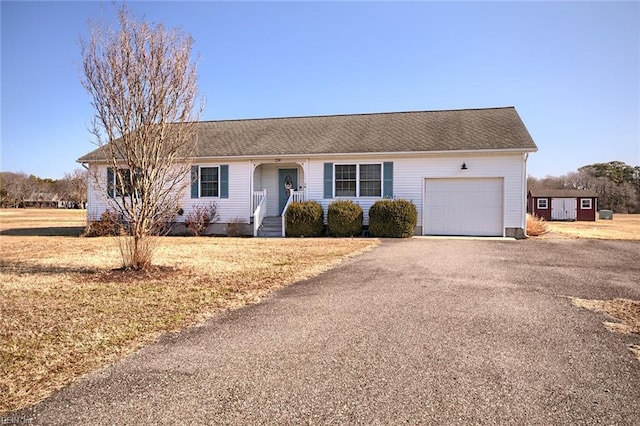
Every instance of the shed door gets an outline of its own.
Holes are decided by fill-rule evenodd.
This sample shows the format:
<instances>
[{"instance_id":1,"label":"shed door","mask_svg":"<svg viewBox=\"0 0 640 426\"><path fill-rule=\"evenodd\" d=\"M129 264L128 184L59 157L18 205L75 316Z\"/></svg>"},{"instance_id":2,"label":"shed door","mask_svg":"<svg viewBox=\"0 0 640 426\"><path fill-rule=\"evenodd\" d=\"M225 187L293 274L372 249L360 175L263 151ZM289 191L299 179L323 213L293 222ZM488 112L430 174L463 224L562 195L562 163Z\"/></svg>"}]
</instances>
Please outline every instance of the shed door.
<instances>
[{"instance_id":1,"label":"shed door","mask_svg":"<svg viewBox=\"0 0 640 426\"><path fill-rule=\"evenodd\" d=\"M551 220L575 220L577 216L577 198L553 198L551 201Z\"/></svg>"},{"instance_id":2,"label":"shed door","mask_svg":"<svg viewBox=\"0 0 640 426\"><path fill-rule=\"evenodd\" d=\"M425 190L423 208L423 235L461 235L484 236L503 236L504 231L503 220L503 180L499 178L475 178L471 179L425 179Z\"/></svg>"}]
</instances>

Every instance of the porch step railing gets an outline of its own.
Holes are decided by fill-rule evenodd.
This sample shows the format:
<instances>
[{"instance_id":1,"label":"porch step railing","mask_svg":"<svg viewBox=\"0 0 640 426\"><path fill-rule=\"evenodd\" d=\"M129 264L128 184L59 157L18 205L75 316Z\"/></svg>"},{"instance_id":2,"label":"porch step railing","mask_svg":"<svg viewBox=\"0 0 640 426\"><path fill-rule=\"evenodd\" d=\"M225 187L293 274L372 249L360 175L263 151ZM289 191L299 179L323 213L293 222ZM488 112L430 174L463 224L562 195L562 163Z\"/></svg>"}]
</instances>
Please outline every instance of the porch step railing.
<instances>
[{"instance_id":1,"label":"porch step railing","mask_svg":"<svg viewBox=\"0 0 640 426\"><path fill-rule=\"evenodd\" d=\"M254 191L253 196L253 233L254 237L258 237L258 233L263 221L266 216L267 211L267 207L266 203L267 193L266 189L259 191Z\"/></svg>"},{"instance_id":2,"label":"porch step railing","mask_svg":"<svg viewBox=\"0 0 640 426\"><path fill-rule=\"evenodd\" d=\"M286 235L286 212L289 206L293 202L301 202L305 201L304 191L291 191L288 199L284 207L281 215L282 223L282 236L285 237Z\"/></svg>"}]
</instances>

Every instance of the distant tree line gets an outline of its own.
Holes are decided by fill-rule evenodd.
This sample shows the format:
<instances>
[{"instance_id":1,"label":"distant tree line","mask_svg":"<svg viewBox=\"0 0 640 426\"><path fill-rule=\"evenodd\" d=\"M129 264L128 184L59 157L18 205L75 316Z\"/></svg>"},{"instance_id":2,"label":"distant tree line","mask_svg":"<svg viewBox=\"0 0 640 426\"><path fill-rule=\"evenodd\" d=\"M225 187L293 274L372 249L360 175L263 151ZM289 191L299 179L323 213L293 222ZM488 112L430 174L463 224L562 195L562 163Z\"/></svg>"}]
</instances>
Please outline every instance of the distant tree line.
<instances>
[{"instance_id":1,"label":"distant tree line","mask_svg":"<svg viewBox=\"0 0 640 426\"><path fill-rule=\"evenodd\" d=\"M70 173L66 173L63 178L57 180L39 177L20 172L0 172L0 206L4 208L43 207L86 208L87 198L87 171L83 169L77 169Z\"/></svg>"},{"instance_id":2,"label":"distant tree line","mask_svg":"<svg viewBox=\"0 0 640 426\"><path fill-rule=\"evenodd\" d=\"M598 195L598 208L611 210L617 213L640 213L640 166L631 166L619 161L612 161L607 163L595 163L581 167L576 171L560 176L547 176L540 179L531 176L527 178L528 191L536 191L542 189L557 189L588 190L594 192Z\"/></svg>"}]
</instances>

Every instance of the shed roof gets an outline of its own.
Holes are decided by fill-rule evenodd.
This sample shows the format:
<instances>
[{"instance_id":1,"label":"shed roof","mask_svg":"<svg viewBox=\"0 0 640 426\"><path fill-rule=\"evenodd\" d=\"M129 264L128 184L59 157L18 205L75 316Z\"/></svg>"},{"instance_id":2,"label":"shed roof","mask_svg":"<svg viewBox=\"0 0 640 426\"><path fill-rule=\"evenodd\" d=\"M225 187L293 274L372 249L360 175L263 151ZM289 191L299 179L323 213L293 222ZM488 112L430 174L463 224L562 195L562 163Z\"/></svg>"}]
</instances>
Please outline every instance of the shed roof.
<instances>
[{"instance_id":1,"label":"shed roof","mask_svg":"<svg viewBox=\"0 0 640 426\"><path fill-rule=\"evenodd\" d=\"M597 198L598 196L594 191L584 190L576 190L554 189L537 189L533 191L529 191L532 197L541 198Z\"/></svg>"},{"instance_id":2,"label":"shed roof","mask_svg":"<svg viewBox=\"0 0 640 426\"><path fill-rule=\"evenodd\" d=\"M495 108L361 114L209 121L199 122L197 130L198 141L196 157L230 157L332 154L426 152L487 150L508 150L530 152L537 151L537 147L514 107ZM104 159L102 147L79 158L79 163Z\"/></svg>"}]
</instances>

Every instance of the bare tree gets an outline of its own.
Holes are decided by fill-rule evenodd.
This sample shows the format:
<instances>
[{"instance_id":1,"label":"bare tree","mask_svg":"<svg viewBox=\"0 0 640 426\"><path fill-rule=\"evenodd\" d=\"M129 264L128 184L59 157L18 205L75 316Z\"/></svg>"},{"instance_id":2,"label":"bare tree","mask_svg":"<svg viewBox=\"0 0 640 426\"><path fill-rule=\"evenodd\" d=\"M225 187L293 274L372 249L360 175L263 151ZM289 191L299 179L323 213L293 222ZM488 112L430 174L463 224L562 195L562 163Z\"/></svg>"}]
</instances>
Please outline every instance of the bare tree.
<instances>
[{"instance_id":1,"label":"bare tree","mask_svg":"<svg viewBox=\"0 0 640 426\"><path fill-rule=\"evenodd\" d=\"M84 208L87 201L87 184L88 174L86 170L82 169L76 169L70 173L65 173L63 179L57 181L58 187L58 193L67 201L71 202L78 208Z\"/></svg>"},{"instance_id":2,"label":"bare tree","mask_svg":"<svg viewBox=\"0 0 640 426\"><path fill-rule=\"evenodd\" d=\"M25 173L5 172L0 172L0 201L3 207L12 207L17 208L22 206L25 199L27 199L31 194L32 190L29 178Z\"/></svg>"},{"instance_id":3,"label":"bare tree","mask_svg":"<svg viewBox=\"0 0 640 426\"><path fill-rule=\"evenodd\" d=\"M196 100L198 91L196 65L191 58L193 38L179 29L168 29L161 25L136 20L125 6L118 10L118 28L114 29L104 23L89 22L90 40L81 40L84 77L82 83L89 94L95 111L92 131L99 146L100 159L108 165L110 203L126 222L127 244L122 251L124 267L137 270L150 267L152 258L151 236L156 235L175 214L180 194L190 182L190 159L195 149L196 138L195 125L202 111L202 103Z\"/></svg>"}]
</instances>

